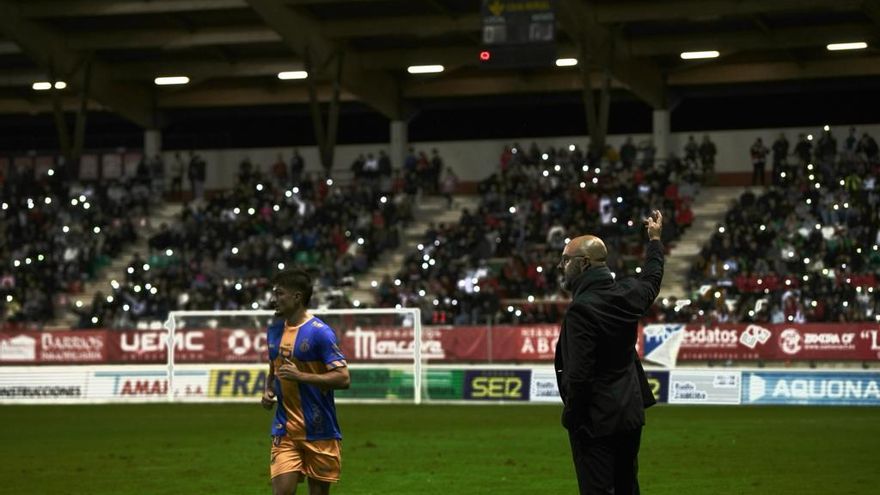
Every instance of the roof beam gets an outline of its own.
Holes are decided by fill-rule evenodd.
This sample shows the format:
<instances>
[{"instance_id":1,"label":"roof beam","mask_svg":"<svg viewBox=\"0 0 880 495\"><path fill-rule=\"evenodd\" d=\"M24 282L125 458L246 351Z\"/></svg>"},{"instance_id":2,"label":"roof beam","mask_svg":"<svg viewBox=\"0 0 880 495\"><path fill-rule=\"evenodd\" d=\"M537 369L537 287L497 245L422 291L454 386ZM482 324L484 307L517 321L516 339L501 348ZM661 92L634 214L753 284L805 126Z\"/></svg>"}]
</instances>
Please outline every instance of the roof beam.
<instances>
[{"instance_id":1,"label":"roof beam","mask_svg":"<svg viewBox=\"0 0 880 495\"><path fill-rule=\"evenodd\" d=\"M119 1L97 0L66 0L62 2L47 0L29 0L18 4L23 17L30 18L69 17L88 17L176 13L212 10L223 10L248 7L244 0L133 0Z\"/></svg>"},{"instance_id":2,"label":"roof beam","mask_svg":"<svg viewBox=\"0 0 880 495\"><path fill-rule=\"evenodd\" d=\"M293 52L301 56L309 51L316 67L325 66L337 57L344 56L342 66L340 82L343 88L358 96L362 101L372 106L391 119L401 119L403 110L397 81L384 72L365 70L359 54L351 49L344 50L325 37L318 21L302 13L289 8L280 0L248 0L249 4L270 27L281 35L283 40Z\"/></svg>"},{"instance_id":3,"label":"roof beam","mask_svg":"<svg viewBox=\"0 0 880 495\"><path fill-rule=\"evenodd\" d=\"M880 26L880 0L865 0L862 6L862 9L875 25L875 28Z\"/></svg>"},{"instance_id":4,"label":"roof beam","mask_svg":"<svg viewBox=\"0 0 880 495\"><path fill-rule=\"evenodd\" d=\"M166 50L180 49L203 46L228 45L280 42L282 38L276 31L264 25L251 25L249 26L211 27L195 30L158 28L154 29L134 29L103 31L85 31L71 34L71 45L79 49L116 49L157 47ZM480 19L476 16L468 16L455 19L443 16L380 18L366 22L362 19L354 20L328 21L322 24L321 31L328 38L351 38L386 35L392 33L422 38L453 32L479 31ZM0 51L4 47L0 43Z\"/></svg>"},{"instance_id":5,"label":"roof beam","mask_svg":"<svg viewBox=\"0 0 880 495\"><path fill-rule=\"evenodd\" d=\"M802 62L758 62L735 64L709 64L669 74L668 84L678 86L718 84L728 84L826 78L872 76L880 75L880 57L860 57L842 58L833 57L820 60Z\"/></svg>"},{"instance_id":6,"label":"roof beam","mask_svg":"<svg viewBox=\"0 0 880 495\"><path fill-rule=\"evenodd\" d=\"M205 46L228 45L239 45L282 41L280 35L265 26L259 26L244 26L204 28L193 32L182 29L136 29L71 33L69 37L71 46L85 50L148 48L159 48L163 50L174 50Z\"/></svg>"},{"instance_id":7,"label":"roof beam","mask_svg":"<svg viewBox=\"0 0 880 495\"><path fill-rule=\"evenodd\" d=\"M225 87L201 87L197 89L187 90L161 95L159 99L160 105L164 108L246 106L257 105L270 105L282 103L305 104L309 102L308 90L305 85L291 86L239 86L234 85ZM317 88L318 99L328 100L332 94L332 89L330 85L322 85ZM340 92L340 101L357 101L356 97L346 92Z\"/></svg>"},{"instance_id":8,"label":"roof beam","mask_svg":"<svg viewBox=\"0 0 880 495\"><path fill-rule=\"evenodd\" d=\"M861 8L862 0L680 0L659 2L651 0L624 2L605 2L594 5L597 21L603 24L684 19L699 20L711 19L727 16L745 16L778 12L801 11L854 11Z\"/></svg>"},{"instance_id":9,"label":"roof beam","mask_svg":"<svg viewBox=\"0 0 880 495\"><path fill-rule=\"evenodd\" d=\"M150 79L162 75L183 75L193 78L249 78L265 76L276 76L279 72L288 71L303 70L303 63L292 58L274 57L270 58L256 58L243 61L207 61L202 58L167 59L145 62L133 62L116 64L117 74L120 79Z\"/></svg>"},{"instance_id":10,"label":"roof beam","mask_svg":"<svg viewBox=\"0 0 880 495\"><path fill-rule=\"evenodd\" d=\"M750 32L719 32L701 35L663 35L632 38L626 42L632 56L649 56L677 54L683 51L714 50L725 52L753 50L765 50L770 46L777 48L793 48L814 46L818 47L837 40L852 37L863 37L871 34L875 28L868 24L849 23L843 24L820 26L805 28L786 28L774 30L770 33L756 31Z\"/></svg>"},{"instance_id":11,"label":"roof beam","mask_svg":"<svg viewBox=\"0 0 880 495\"><path fill-rule=\"evenodd\" d=\"M472 74L451 78L440 78L429 81L408 82L404 87L404 96L408 98L432 98L512 94L566 92L578 92L582 90L583 84L583 78L578 70L561 72L527 75L514 73L506 74ZM602 84L602 75L594 72L590 77L592 86L597 87ZM623 88L619 83L613 83L612 88Z\"/></svg>"},{"instance_id":12,"label":"roof beam","mask_svg":"<svg viewBox=\"0 0 880 495\"><path fill-rule=\"evenodd\" d=\"M477 32L481 30L482 20L481 16L476 14L470 14L455 18L444 15L385 17L370 19L349 19L324 22L321 30L330 38L351 38L371 36L403 35L421 37L427 37L456 32Z\"/></svg>"},{"instance_id":13,"label":"roof beam","mask_svg":"<svg viewBox=\"0 0 880 495\"><path fill-rule=\"evenodd\" d=\"M0 55L17 54L21 53L21 50L17 44L11 41L5 40L0 42Z\"/></svg>"},{"instance_id":14,"label":"roof beam","mask_svg":"<svg viewBox=\"0 0 880 495\"><path fill-rule=\"evenodd\" d=\"M645 59L634 59L624 50L622 41L618 35L597 22L594 7L581 0L559 0L559 18L562 25L573 39L584 45L582 50L593 58L590 62L610 71L614 78L628 87L637 96L655 108L665 108L667 104L665 86L663 74L652 61ZM579 60L580 64L589 63L584 60Z\"/></svg>"},{"instance_id":15,"label":"roof beam","mask_svg":"<svg viewBox=\"0 0 880 495\"><path fill-rule=\"evenodd\" d=\"M0 4L0 30L10 39L14 41L31 60L48 73L51 65L54 64L54 73L63 78L73 87L78 86L83 76L82 55L68 48L65 37L21 16L18 5L3 0ZM113 72L109 65L94 59L91 64L90 97L106 106L112 107L118 114L143 127L155 127L156 123L151 92L145 87L120 84L113 80Z\"/></svg>"}]
</instances>

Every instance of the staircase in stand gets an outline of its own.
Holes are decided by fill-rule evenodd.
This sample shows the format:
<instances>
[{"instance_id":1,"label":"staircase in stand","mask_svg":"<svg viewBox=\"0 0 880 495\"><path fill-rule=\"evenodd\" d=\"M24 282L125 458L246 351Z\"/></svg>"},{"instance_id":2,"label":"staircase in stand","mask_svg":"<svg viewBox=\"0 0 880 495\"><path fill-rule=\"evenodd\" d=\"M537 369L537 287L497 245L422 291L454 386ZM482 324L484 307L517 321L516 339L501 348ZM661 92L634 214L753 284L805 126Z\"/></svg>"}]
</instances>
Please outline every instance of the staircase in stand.
<instances>
[{"instance_id":1,"label":"staircase in stand","mask_svg":"<svg viewBox=\"0 0 880 495\"><path fill-rule=\"evenodd\" d=\"M379 258L366 273L357 276L356 285L350 292L349 297L352 301L356 301L374 306L376 289L371 285L374 281L379 284L386 274L393 278L402 267L406 256L414 250L418 243L422 241L425 232L430 224L458 224L463 209L468 209L471 213L475 212L480 202L480 197L476 195L455 195L451 209L447 207L447 202L445 198L424 196L416 200L416 205L413 213L414 219L401 233L400 245L396 250L384 253Z\"/></svg>"},{"instance_id":2,"label":"staircase in stand","mask_svg":"<svg viewBox=\"0 0 880 495\"><path fill-rule=\"evenodd\" d=\"M663 281L660 292L660 297L668 297L685 298L689 297L686 284L688 272L703 246L723 221L733 202L749 189L759 195L761 188L736 187L709 187L701 191L692 206L694 217L694 222L681 238L676 242L666 259Z\"/></svg>"},{"instance_id":3,"label":"staircase in stand","mask_svg":"<svg viewBox=\"0 0 880 495\"><path fill-rule=\"evenodd\" d=\"M126 270L130 261L137 252L142 258L147 259L149 251L148 241L150 237L155 234L163 223L172 225L178 222L183 208L182 203L174 203L166 202L153 209L152 213L146 220L144 227L139 230L137 241L124 248L96 277L85 284L82 292L70 295L71 306L81 302L83 308L88 308L98 292L108 295L114 293L111 284L112 279L122 281L126 279ZM47 325L47 329L58 328L74 328L78 322L78 316L69 308L60 308L58 317Z\"/></svg>"}]
</instances>

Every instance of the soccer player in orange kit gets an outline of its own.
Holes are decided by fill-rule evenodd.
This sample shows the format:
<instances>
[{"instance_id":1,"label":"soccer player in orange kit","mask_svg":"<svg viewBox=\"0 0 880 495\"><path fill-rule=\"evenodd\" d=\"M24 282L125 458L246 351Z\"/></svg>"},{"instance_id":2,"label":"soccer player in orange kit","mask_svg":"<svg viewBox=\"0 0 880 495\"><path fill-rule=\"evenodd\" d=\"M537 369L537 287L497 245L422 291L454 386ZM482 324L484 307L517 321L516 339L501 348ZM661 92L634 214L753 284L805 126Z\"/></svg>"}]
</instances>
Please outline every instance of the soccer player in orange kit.
<instances>
[{"instance_id":1,"label":"soccer player in orange kit","mask_svg":"<svg viewBox=\"0 0 880 495\"><path fill-rule=\"evenodd\" d=\"M325 495L329 493L330 483L339 481L341 465L341 435L336 416L333 390L349 388L350 377L345 358L338 346L334 330L321 320L309 314L307 309L312 292L312 280L308 273L297 268L279 272L273 279L277 320L269 325L267 335L270 364L266 388L261 401L264 408L271 409L277 403L271 431L272 439L270 470L274 495L290 495L295 493L298 483L309 478L309 495Z\"/></svg>"}]
</instances>

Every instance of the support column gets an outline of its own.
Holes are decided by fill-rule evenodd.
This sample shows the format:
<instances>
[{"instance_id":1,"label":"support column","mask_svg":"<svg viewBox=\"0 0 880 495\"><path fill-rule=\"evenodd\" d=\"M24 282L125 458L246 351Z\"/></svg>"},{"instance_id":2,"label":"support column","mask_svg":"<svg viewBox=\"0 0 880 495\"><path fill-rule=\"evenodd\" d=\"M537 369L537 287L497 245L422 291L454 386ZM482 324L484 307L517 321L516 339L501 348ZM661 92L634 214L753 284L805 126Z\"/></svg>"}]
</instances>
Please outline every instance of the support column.
<instances>
[{"instance_id":1,"label":"support column","mask_svg":"<svg viewBox=\"0 0 880 495\"><path fill-rule=\"evenodd\" d=\"M655 109L653 112L653 142L656 149L655 158L664 161L669 157L670 149L670 113L668 109Z\"/></svg>"},{"instance_id":2,"label":"support column","mask_svg":"<svg viewBox=\"0 0 880 495\"><path fill-rule=\"evenodd\" d=\"M144 132L144 145L143 143L144 157L148 160L152 160L154 156L162 153L162 148L161 131L157 129L146 129Z\"/></svg>"},{"instance_id":3,"label":"support column","mask_svg":"<svg viewBox=\"0 0 880 495\"><path fill-rule=\"evenodd\" d=\"M389 157L392 163L392 167L400 169L403 167L407 151L408 143L408 125L406 121L398 120L392 120L390 123L390 130Z\"/></svg>"}]
</instances>

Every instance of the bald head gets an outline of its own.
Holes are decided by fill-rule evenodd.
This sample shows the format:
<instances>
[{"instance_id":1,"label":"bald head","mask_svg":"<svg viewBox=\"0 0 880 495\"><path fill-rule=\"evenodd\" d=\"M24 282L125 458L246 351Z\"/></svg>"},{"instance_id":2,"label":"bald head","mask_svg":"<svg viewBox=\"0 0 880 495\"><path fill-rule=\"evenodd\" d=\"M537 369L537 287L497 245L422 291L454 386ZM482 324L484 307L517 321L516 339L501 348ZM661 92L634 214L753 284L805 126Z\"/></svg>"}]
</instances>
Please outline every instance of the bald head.
<instances>
[{"instance_id":1,"label":"bald head","mask_svg":"<svg viewBox=\"0 0 880 495\"><path fill-rule=\"evenodd\" d=\"M570 256L584 256L594 264L605 264L607 257L607 249L603 241L598 237L590 235L584 235L572 239L564 249L564 253Z\"/></svg>"}]
</instances>

